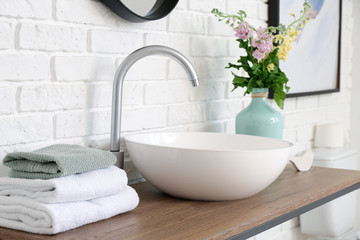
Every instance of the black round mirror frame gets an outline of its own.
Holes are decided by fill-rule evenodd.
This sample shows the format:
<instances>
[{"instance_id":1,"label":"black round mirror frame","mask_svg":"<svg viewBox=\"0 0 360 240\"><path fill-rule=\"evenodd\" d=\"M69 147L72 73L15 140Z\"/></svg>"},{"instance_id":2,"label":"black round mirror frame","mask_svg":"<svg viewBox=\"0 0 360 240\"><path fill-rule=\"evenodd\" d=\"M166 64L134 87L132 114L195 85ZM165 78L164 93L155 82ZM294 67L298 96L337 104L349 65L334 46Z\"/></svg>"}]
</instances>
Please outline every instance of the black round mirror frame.
<instances>
[{"instance_id":1,"label":"black round mirror frame","mask_svg":"<svg viewBox=\"0 0 360 240\"><path fill-rule=\"evenodd\" d=\"M141 16L135 13L125 6L121 1L122 0L101 0L104 4L108 6L112 11L122 18L128 21L133 22L142 22L156 20L160 19L164 17L170 13L175 7L177 4L179 0L157 0L152 8L145 16Z\"/></svg>"}]
</instances>

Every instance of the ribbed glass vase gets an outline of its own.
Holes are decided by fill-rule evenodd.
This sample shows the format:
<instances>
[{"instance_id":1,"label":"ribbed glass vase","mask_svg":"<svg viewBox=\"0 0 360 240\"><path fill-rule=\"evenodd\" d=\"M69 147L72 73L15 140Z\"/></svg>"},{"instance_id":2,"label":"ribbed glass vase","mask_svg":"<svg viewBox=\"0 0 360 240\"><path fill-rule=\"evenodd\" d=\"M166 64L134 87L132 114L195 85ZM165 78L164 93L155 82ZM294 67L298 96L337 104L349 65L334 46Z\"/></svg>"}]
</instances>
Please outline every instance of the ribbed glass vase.
<instances>
[{"instance_id":1,"label":"ribbed glass vase","mask_svg":"<svg viewBox=\"0 0 360 240\"><path fill-rule=\"evenodd\" d=\"M243 110L237 114L235 122L236 126L236 134L242 134L251 135L282 139L283 129L283 120L281 114L272 107L268 102L267 95L268 97L268 88L254 88L251 94L252 100L250 104Z\"/></svg>"}]
</instances>

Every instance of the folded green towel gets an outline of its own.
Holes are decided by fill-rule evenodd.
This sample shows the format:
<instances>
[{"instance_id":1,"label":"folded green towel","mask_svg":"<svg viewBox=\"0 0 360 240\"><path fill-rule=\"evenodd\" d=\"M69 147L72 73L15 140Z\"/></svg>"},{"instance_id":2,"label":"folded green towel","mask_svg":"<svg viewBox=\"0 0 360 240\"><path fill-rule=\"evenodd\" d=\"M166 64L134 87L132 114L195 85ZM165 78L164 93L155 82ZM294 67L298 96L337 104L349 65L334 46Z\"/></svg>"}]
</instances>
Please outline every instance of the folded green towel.
<instances>
[{"instance_id":1,"label":"folded green towel","mask_svg":"<svg viewBox=\"0 0 360 240\"><path fill-rule=\"evenodd\" d=\"M111 166L116 162L116 157L110 152L81 146L64 144L56 144L30 152L15 152L6 155L3 161L3 164L11 168L9 175L10 177L34 179L50 179L94 170Z\"/></svg>"}]
</instances>

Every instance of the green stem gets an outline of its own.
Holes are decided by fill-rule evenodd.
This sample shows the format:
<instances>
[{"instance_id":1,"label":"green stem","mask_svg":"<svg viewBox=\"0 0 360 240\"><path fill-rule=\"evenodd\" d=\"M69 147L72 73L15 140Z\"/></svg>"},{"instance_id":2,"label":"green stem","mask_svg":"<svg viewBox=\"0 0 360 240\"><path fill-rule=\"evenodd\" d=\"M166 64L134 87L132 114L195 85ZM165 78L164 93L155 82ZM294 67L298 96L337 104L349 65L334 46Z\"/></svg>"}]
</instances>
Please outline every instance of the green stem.
<instances>
[{"instance_id":1,"label":"green stem","mask_svg":"<svg viewBox=\"0 0 360 240\"><path fill-rule=\"evenodd\" d=\"M216 17L222 18L221 21L225 19L232 20L234 22L236 22L232 19L237 19L241 22L244 22L244 18L240 15L224 14L226 13L221 12L218 10L217 9L213 9L212 12L214 14L218 16ZM248 24L249 27L256 32L256 29L252 26Z\"/></svg>"},{"instance_id":2,"label":"green stem","mask_svg":"<svg viewBox=\"0 0 360 240\"><path fill-rule=\"evenodd\" d=\"M290 29L291 27L292 26L297 23L301 21L305 16L310 7L308 5L304 5L304 11L302 16L300 16L300 18L291 23L286 29L286 31Z\"/></svg>"}]
</instances>

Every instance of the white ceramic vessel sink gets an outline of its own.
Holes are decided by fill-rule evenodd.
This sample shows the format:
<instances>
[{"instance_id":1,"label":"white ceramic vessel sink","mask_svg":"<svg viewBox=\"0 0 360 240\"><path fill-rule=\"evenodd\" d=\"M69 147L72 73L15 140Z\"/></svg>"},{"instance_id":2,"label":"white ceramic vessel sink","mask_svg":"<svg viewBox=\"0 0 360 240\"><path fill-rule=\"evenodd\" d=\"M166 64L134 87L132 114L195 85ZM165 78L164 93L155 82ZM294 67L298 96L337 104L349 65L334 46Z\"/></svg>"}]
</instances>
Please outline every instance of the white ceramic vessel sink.
<instances>
[{"instance_id":1,"label":"white ceramic vessel sink","mask_svg":"<svg viewBox=\"0 0 360 240\"><path fill-rule=\"evenodd\" d=\"M231 200L249 197L261 191L271 184L283 171L288 161L290 154L291 143L275 139L245 135L241 135L217 133L210 133L191 132L187 133L152 133L136 134L125 137L128 150L131 158L138 170L149 182L162 191L173 196L187 199L216 201L223 200Z\"/></svg>"}]
</instances>

